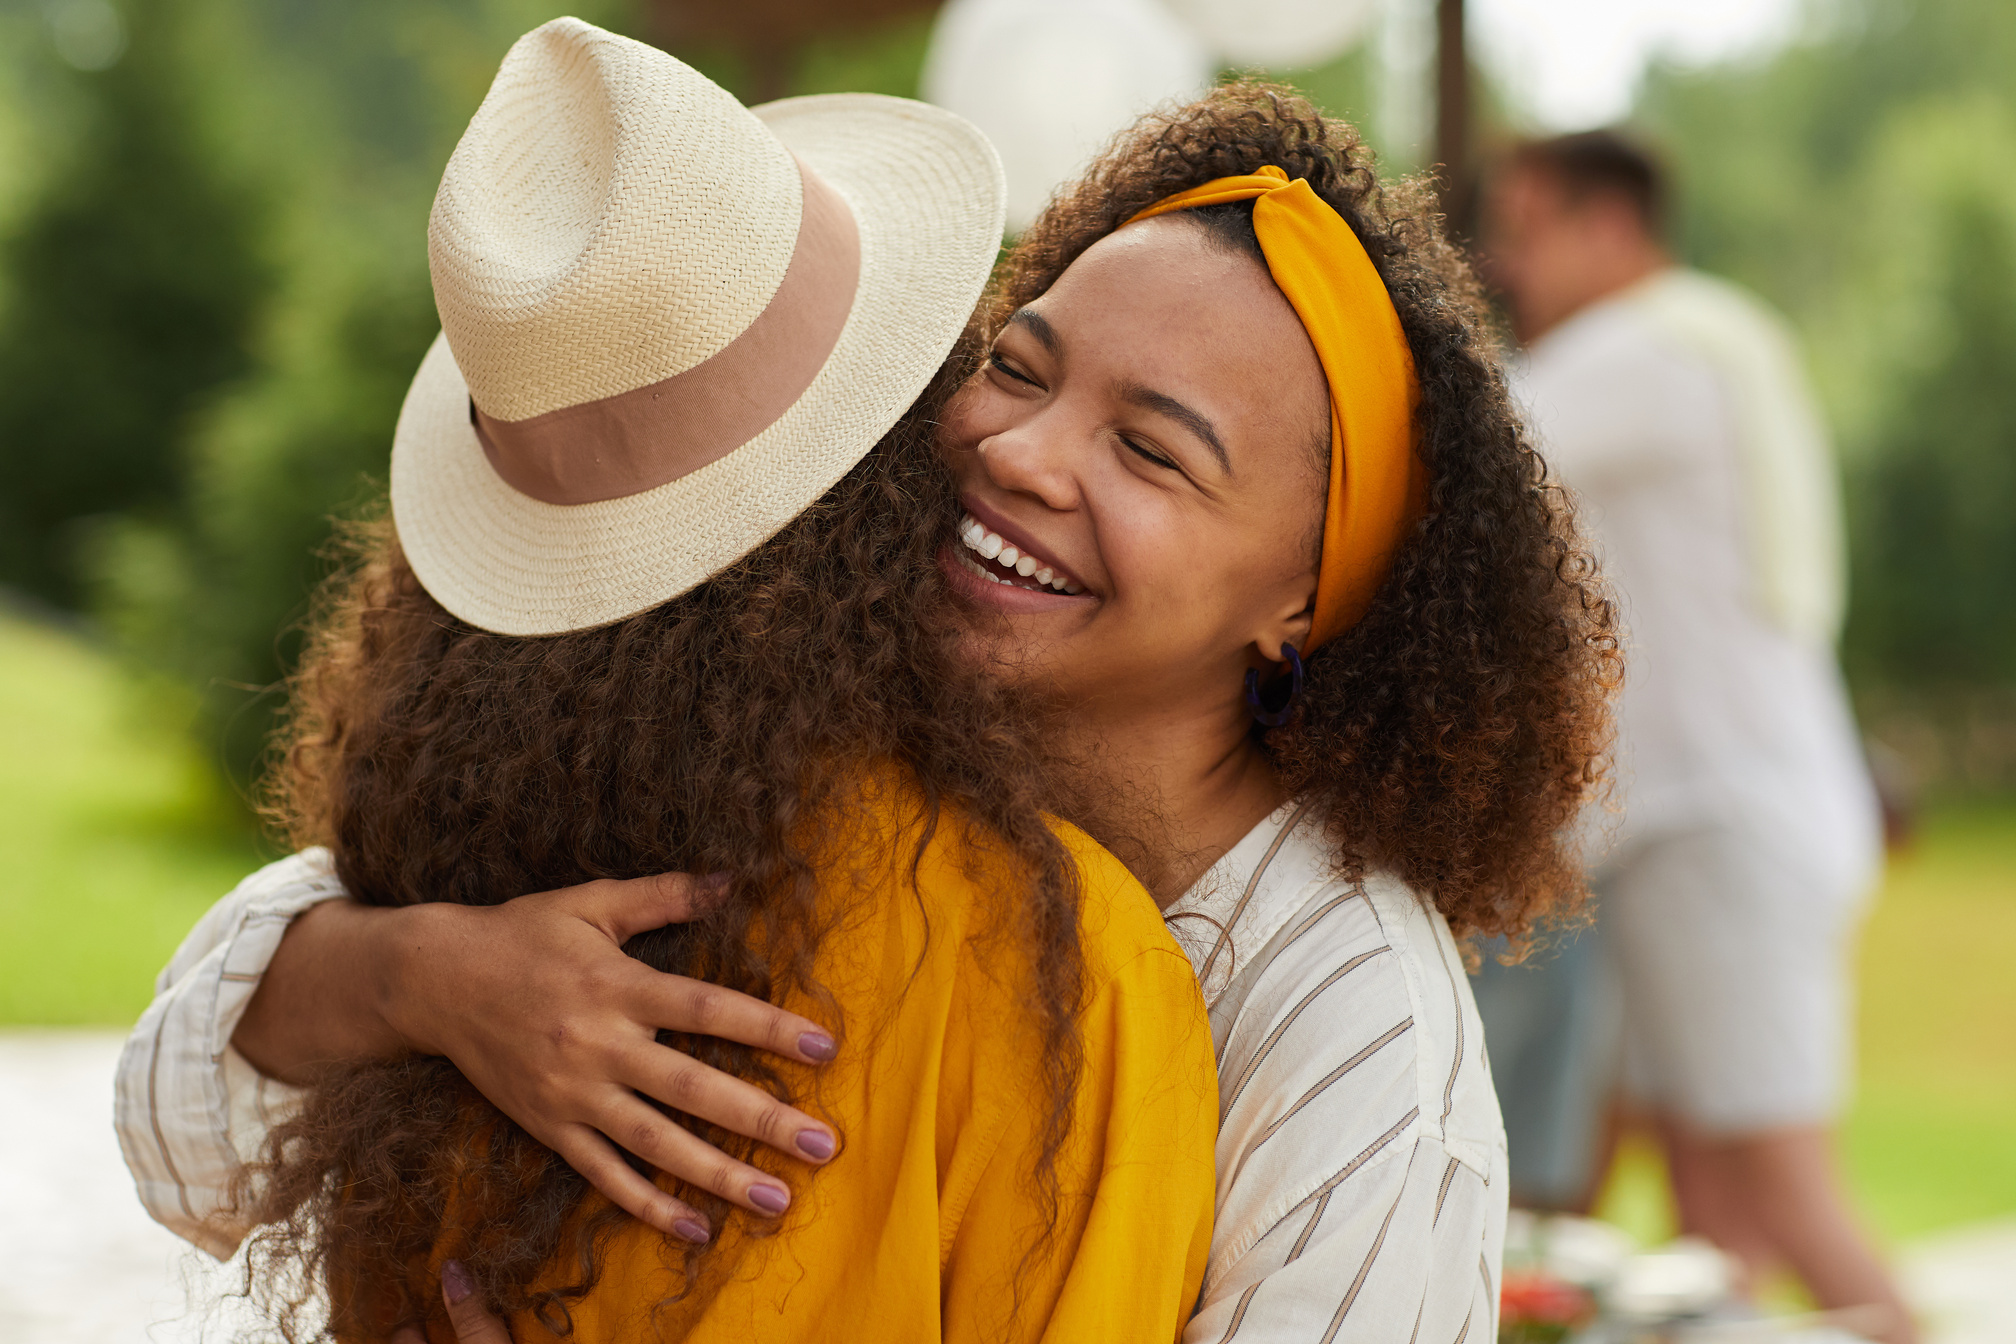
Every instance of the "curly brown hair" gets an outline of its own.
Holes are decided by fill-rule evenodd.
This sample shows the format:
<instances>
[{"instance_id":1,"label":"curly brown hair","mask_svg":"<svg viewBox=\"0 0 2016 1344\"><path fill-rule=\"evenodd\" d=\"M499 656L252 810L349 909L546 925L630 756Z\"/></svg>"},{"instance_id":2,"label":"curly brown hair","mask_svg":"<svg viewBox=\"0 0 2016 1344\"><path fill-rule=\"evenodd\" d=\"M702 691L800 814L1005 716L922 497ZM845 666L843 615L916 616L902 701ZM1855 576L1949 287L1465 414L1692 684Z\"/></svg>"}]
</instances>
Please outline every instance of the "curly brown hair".
<instances>
[{"instance_id":1,"label":"curly brown hair","mask_svg":"<svg viewBox=\"0 0 2016 1344\"><path fill-rule=\"evenodd\" d=\"M955 356L934 392L818 503L737 565L667 604L604 628L539 639L489 634L449 615L422 588L385 525L366 530L364 564L336 589L293 686L294 714L270 807L295 845L327 844L354 898L380 906L442 900L483 905L595 879L687 870L731 874L729 892L701 921L639 936L624 949L647 963L770 999L807 994L843 1034L814 977L814 953L838 917L826 840L864 774L892 761L908 769L924 812L923 834L956 824L1028 885L1000 893L996 932L1036 950L1042 978L1024 996L1041 1031L1050 1116L1034 1172L1040 1186L1064 1138L1080 1055L1074 1024L1081 996L1077 868L1046 823L1037 711L961 658L934 559L959 515L950 480L931 442L930 410L971 360ZM321 1080L240 1183L240 1202L256 1223L247 1285L292 1339L318 1332L312 1304L326 1292L337 1338L381 1338L399 1325L440 1316L431 1258L451 1245L499 1310L535 1312L558 1332L598 1276L598 1246L627 1216L589 1204L586 1180L491 1106L446 1059L417 1058L340 1067ZM725 1253L764 1227L709 1190L678 1190L722 1230L714 1244L686 1251L686 1293L718 1283ZM720 1040L667 1037L669 1043L790 1099L755 1052ZM716 1145L789 1181L792 1173L756 1144L687 1116L682 1121ZM569 1267L564 1288L534 1293L529 1287L551 1265Z\"/></svg>"},{"instance_id":2,"label":"curly brown hair","mask_svg":"<svg viewBox=\"0 0 2016 1344\"><path fill-rule=\"evenodd\" d=\"M893 758L914 773L928 801L999 837L1030 877L1012 916L1047 976L1032 1004L1048 1037L1046 1157L1060 1145L1080 1053L1071 1027L1081 992L1074 870L1038 811L1077 788L1088 807L1060 811L1118 843L1124 829L1040 750L1043 711L960 659L933 558L960 515L955 491L928 443L931 411L974 364L969 340L913 416L812 510L735 568L665 606L605 629L539 640L488 635L454 619L427 597L382 529L361 572L337 590L299 676L275 810L295 844L331 843L350 890L376 904L445 899L484 903L600 877L682 869L733 873L730 895L705 922L640 938L627 949L649 962L767 997L807 991L821 927L809 841L863 759ZM1583 890L1569 827L1600 779L1619 658L1611 605L1508 401L1475 281L1440 234L1425 185L1381 186L1359 137L1286 90L1244 81L1135 127L1041 217L1010 254L976 333L1040 294L1087 248L1151 202L1200 182L1273 164L1307 180L1358 232L1393 297L1421 376L1420 449L1433 477L1430 505L1364 621L1316 653L1294 718L1261 739L1291 790L1324 800L1343 872L1384 867L1432 898L1458 932L1526 939L1538 921L1572 913ZM289 1337L301 1332L315 1287L329 1288L337 1334L366 1337L440 1314L427 1269L445 1222L491 1303L556 1323L595 1280L597 1243L623 1216L573 1217L589 1193L583 1180L496 1111L444 1060L345 1067L321 1083L240 1188L260 1231L251 1262ZM677 1043L725 1070L784 1091L753 1053L715 1040ZM1258 253L1237 206L1196 216L1221 241ZM766 1149L686 1118L704 1137L769 1170ZM535 1297L526 1286L556 1261L576 1268L568 1287ZM744 1226L738 1211L705 1191L680 1191L717 1221ZM704 1254L688 1252L689 1285Z\"/></svg>"},{"instance_id":3,"label":"curly brown hair","mask_svg":"<svg viewBox=\"0 0 2016 1344\"><path fill-rule=\"evenodd\" d=\"M1442 235L1429 181L1382 184L1359 134L1285 87L1244 79L1177 110L1148 116L1113 142L1077 183L1063 190L1018 241L991 297L991 329L1049 289L1076 258L1147 206L1192 186L1274 165L1309 184L1360 237L1394 302L1420 377L1417 447L1432 477L1430 503L1363 620L1313 653L1293 718L1261 739L1291 792L1324 802L1341 872L1353 881L1377 865L1433 900L1458 935L1503 935L1519 950L1540 922L1572 919L1585 893L1573 822L1603 783L1611 727L1610 704L1623 672L1613 605L1588 552L1577 542L1571 506L1526 438L1504 383L1489 315L1471 268ZM1177 213L1220 243L1264 262L1247 201Z\"/></svg>"}]
</instances>

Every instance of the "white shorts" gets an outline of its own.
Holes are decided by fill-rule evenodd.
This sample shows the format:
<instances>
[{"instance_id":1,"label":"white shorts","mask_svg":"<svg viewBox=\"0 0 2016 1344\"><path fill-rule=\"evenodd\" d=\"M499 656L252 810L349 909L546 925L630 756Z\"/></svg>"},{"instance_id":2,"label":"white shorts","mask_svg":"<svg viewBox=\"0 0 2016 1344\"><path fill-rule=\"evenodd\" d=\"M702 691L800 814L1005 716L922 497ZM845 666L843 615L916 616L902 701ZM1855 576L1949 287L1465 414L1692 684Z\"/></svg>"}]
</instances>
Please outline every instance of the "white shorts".
<instances>
[{"instance_id":1,"label":"white shorts","mask_svg":"<svg viewBox=\"0 0 2016 1344\"><path fill-rule=\"evenodd\" d=\"M1845 1100L1852 1059L1850 952L1866 893L1814 875L1813 868L1736 829L1717 828L1631 845L1598 875L1599 913L1617 969L1624 1014L1623 1090L1633 1101L1674 1115L1709 1133L1730 1133L1829 1122Z\"/></svg>"}]
</instances>

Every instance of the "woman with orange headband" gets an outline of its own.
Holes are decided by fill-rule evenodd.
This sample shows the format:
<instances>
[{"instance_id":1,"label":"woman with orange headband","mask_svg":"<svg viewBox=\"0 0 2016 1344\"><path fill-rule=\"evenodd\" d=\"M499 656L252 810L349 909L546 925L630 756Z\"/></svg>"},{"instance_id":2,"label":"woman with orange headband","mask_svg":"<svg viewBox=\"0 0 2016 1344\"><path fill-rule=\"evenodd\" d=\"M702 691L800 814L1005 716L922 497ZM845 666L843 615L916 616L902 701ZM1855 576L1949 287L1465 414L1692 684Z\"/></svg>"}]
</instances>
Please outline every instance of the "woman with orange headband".
<instances>
[{"instance_id":1,"label":"woman with orange headband","mask_svg":"<svg viewBox=\"0 0 2016 1344\"><path fill-rule=\"evenodd\" d=\"M1505 1195L1503 1137L1462 964L1461 939L1502 933L1521 943L1541 920L1571 912L1581 892L1568 827L1596 785L1617 661L1608 602L1506 398L1472 280L1438 234L1426 190L1381 186L1355 134L1280 90L1234 84L1124 136L1018 240L986 311L986 354L941 419L963 513L948 520L940 568L969 621L971 655L1052 698L1077 794L1067 813L1140 875L1191 956L1211 1009L1220 1079L1216 1228L1190 1341L1492 1339ZM615 1129L598 1109L611 1084L653 1090L546 1044L693 1026L633 991L574 990L619 956L612 943L562 939L587 893L547 895L517 926L416 942L391 913L326 900L283 939L250 1014L217 1028L270 1074L330 1056L441 1052L532 1134ZM786 1107L749 1108L739 1083L664 1050L679 1108L780 1147L814 1122ZM788 1054L815 1024L748 999L714 997L715 1033ZM696 1179L713 1163L668 1118L657 1132L620 1132L629 1151L673 1174ZM603 1192L641 1217L668 1218L648 1180L598 1166ZM379 999L352 991L346 969L388 961L400 970ZM303 888L294 910L331 894Z\"/></svg>"}]
</instances>

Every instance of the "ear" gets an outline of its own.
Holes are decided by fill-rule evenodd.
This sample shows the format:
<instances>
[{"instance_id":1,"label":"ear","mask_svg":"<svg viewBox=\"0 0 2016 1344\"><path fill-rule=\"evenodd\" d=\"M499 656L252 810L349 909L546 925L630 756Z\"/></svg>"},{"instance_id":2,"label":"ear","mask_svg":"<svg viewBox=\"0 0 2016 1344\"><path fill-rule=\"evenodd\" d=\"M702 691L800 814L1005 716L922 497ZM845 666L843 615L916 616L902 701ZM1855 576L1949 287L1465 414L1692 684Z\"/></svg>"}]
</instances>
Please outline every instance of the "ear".
<instances>
[{"instance_id":1,"label":"ear","mask_svg":"<svg viewBox=\"0 0 2016 1344\"><path fill-rule=\"evenodd\" d=\"M1306 587L1298 585L1293 606L1280 605L1269 615L1255 634L1253 645L1260 658L1271 663L1286 662L1284 646L1291 645L1300 650L1306 642L1313 627L1313 601L1315 593L1315 577L1312 573Z\"/></svg>"}]
</instances>

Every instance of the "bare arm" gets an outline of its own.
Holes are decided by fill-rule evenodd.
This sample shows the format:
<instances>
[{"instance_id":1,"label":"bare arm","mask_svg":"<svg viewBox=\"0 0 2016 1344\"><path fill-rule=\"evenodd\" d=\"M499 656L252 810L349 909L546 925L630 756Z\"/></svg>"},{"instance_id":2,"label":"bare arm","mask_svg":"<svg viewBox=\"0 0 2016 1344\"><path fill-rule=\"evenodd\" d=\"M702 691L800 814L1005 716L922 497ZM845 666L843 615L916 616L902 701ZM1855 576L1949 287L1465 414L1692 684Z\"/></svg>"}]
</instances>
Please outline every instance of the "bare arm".
<instances>
[{"instance_id":1,"label":"bare arm","mask_svg":"<svg viewBox=\"0 0 2016 1344\"><path fill-rule=\"evenodd\" d=\"M392 957L410 941L400 935L428 908L405 910L369 907L338 899L310 909L292 921L232 1037L232 1045L263 1074L297 1086L311 1082L318 1062L393 1058L408 1052L431 1053L398 1034L385 1015L393 999Z\"/></svg>"},{"instance_id":2,"label":"bare arm","mask_svg":"<svg viewBox=\"0 0 2016 1344\"><path fill-rule=\"evenodd\" d=\"M745 995L653 970L622 953L621 944L636 933L689 919L706 890L692 878L672 875L628 881L600 881L485 908L433 903L393 910L330 901L298 917L289 928L233 1036L233 1045L261 1071L288 1081L308 1081L321 1063L418 1053L446 1056L502 1111L557 1152L619 1206L670 1235L705 1241L706 1220L629 1168L612 1139L657 1168L765 1215L781 1213L789 1196L774 1180L705 1144L641 1098L639 1093L761 1141L798 1160L824 1162L836 1148L830 1129L744 1082L655 1043L659 1028L722 1037L812 1064L832 1057L834 1042L818 1024Z\"/></svg>"}]
</instances>

